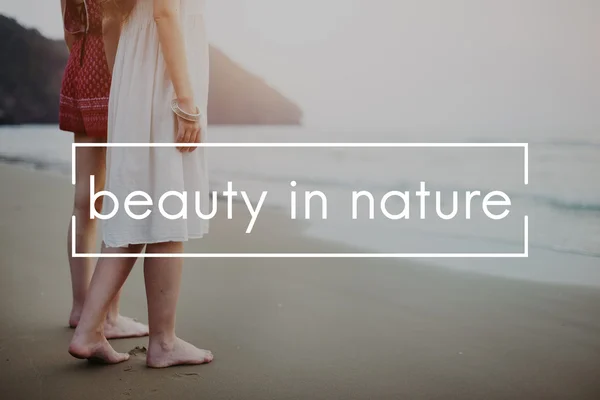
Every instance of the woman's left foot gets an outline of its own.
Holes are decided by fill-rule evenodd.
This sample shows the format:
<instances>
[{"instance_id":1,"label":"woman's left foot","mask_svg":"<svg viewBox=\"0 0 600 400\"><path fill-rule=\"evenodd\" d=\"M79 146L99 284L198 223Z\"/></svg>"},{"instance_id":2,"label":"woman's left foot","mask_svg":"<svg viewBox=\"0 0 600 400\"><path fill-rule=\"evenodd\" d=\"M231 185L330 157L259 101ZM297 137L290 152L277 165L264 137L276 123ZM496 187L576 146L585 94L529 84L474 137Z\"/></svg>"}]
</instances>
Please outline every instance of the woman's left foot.
<instances>
[{"instance_id":1,"label":"woman's left foot","mask_svg":"<svg viewBox=\"0 0 600 400\"><path fill-rule=\"evenodd\" d=\"M148 336L149 334L149 326L139 322L132 318L119 315L115 320L105 322L104 327L104 334L107 339L111 339L134 338ZM69 326L74 329L76 328L79 322L80 313L76 315L72 313L69 322Z\"/></svg>"},{"instance_id":2,"label":"woman's left foot","mask_svg":"<svg viewBox=\"0 0 600 400\"><path fill-rule=\"evenodd\" d=\"M126 317L120 315L113 321L107 320L104 325L104 334L107 339L131 338L148 336L149 332L149 327L146 325L137 321L132 318Z\"/></svg>"},{"instance_id":3,"label":"woman's left foot","mask_svg":"<svg viewBox=\"0 0 600 400\"><path fill-rule=\"evenodd\" d=\"M191 344L177 338L170 343L163 342L161 343L150 343L147 355L147 366L153 368L165 368L178 365L197 365L206 363L210 363L213 359L213 355L210 351L197 348Z\"/></svg>"}]
</instances>

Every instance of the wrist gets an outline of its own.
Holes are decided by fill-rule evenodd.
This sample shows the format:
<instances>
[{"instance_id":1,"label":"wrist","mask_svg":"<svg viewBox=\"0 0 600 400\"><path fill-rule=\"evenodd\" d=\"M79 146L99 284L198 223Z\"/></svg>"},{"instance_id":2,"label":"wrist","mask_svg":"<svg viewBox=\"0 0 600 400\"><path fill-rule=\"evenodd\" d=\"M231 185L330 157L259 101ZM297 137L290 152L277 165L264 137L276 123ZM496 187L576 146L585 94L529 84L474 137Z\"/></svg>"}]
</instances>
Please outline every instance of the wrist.
<instances>
[{"instance_id":1,"label":"wrist","mask_svg":"<svg viewBox=\"0 0 600 400\"><path fill-rule=\"evenodd\" d=\"M197 108L194 102L193 98L189 98L183 97L177 99L180 108L184 111L191 114L197 113Z\"/></svg>"},{"instance_id":2,"label":"wrist","mask_svg":"<svg viewBox=\"0 0 600 400\"><path fill-rule=\"evenodd\" d=\"M171 104L171 108L174 113L179 117L185 120L193 122L199 122L202 116L198 107L192 102L188 101L191 105L184 105L182 100L178 99L172 100Z\"/></svg>"}]
</instances>

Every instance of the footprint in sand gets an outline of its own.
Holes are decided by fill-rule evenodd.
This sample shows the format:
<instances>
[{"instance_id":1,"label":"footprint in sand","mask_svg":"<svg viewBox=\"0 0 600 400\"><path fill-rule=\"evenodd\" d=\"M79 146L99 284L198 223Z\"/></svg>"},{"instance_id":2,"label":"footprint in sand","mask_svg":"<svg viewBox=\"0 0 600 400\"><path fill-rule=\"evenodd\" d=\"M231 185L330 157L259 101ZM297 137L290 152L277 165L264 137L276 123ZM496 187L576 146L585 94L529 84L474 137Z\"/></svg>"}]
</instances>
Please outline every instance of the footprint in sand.
<instances>
[{"instance_id":1,"label":"footprint in sand","mask_svg":"<svg viewBox=\"0 0 600 400\"><path fill-rule=\"evenodd\" d=\"M136 346L136 347L128 352L128 354L132 356L136 356L141 354L146 355L147 353L147 348L144 346Z\"/></svg>"},{"instance_id":2,"label":"footprint in sand","mask_svg":"<svg viewBox=\"0 0 600 400\"><path fill-rule=\"evenodd\" d=\"M195 372L182 373L178 372L179 373L175 373L172 375L172 379L181 380L187 380L192 379L196 380L200 378L200 374Z\"/></svg>"}]
</instances>

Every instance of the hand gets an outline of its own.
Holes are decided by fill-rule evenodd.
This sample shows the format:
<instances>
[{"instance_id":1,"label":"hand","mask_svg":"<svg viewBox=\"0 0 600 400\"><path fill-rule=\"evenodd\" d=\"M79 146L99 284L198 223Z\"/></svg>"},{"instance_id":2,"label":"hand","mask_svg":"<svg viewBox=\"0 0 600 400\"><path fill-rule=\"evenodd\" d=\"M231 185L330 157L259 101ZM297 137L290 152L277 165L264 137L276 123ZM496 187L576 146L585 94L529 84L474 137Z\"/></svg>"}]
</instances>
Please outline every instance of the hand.
<instances>
[{"instance_id":1,"label":"hand","mask_svg":"<svg viewBox=\"0 0 600 400\"><path fill-rule=\"evenodd\" d=\"M201 131L200 122L188 121L177 116L178 131L176 141L178 143L201 143ZM179 105L182 110L189 113L195 113L196 111L192 102L180 101ZM195 151L198 147L179 147L177 148L181 153Z\"/></svg>"}]
</instances>

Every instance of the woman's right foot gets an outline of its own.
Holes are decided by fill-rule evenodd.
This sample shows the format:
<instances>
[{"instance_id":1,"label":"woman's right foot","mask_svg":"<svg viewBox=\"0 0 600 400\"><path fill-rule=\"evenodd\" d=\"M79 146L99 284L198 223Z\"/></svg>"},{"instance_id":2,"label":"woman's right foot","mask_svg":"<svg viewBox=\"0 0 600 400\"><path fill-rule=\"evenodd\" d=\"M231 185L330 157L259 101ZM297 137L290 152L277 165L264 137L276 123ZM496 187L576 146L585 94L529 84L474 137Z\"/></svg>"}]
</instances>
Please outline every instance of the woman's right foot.
<instances>
[{"instance_id":1,"label":"woman's right foot","mask_svg":"<svg viewBox=\"0 0 600 400\"><path fill-rule=\"evenodd\" d=\"M117 364L129 360L129 354L116 352L109 343L105 337L100 334L98 334L91 338L81 335L75 334L69 346L69 353L74 357L80 359L86 359L90 361L108 364Z\"/></svg>"},{"instance_id":2,"label":"woman's right foot","mask_svg":"<svg viewBox=\"0 0 600 400\"><path fill-rule=\"evenodd\" d=\"M191 344L184 341L176 337L173 341L167 342L151 341L147 353L147 366L153 368L165 368L178 365L198 365L206 363L210 363L213 359L213 355L210 351L197 348Z\"/></svg>"}]
</instances>

